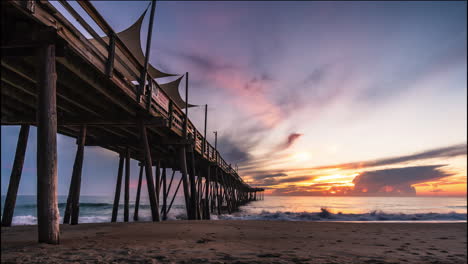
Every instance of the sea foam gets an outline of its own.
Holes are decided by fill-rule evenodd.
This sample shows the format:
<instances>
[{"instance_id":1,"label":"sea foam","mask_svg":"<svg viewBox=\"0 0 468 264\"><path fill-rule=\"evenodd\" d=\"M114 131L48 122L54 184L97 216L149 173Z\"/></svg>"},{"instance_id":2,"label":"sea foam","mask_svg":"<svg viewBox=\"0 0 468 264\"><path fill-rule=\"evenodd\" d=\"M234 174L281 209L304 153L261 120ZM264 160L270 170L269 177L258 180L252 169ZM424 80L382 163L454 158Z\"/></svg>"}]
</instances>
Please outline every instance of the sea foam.
<instances>
[{"instance_id":1,"label":"sea foam","mask_svg":"<svg viewBox=\"0 0 468 264\"><path fill-rule=\"evenodd\" d=\"M454 212L446 213L417 213L413 214L393 213L388 213L381 211L373 211L366 213L355 214L347 213L333 213L323 207L320 212L287 212L275 211L277 212L264 211L256 214L241 212L219 216L219 220L269 220L292 221L467 221L467 213L458 213Z\"/></svg>"}]
</instances>

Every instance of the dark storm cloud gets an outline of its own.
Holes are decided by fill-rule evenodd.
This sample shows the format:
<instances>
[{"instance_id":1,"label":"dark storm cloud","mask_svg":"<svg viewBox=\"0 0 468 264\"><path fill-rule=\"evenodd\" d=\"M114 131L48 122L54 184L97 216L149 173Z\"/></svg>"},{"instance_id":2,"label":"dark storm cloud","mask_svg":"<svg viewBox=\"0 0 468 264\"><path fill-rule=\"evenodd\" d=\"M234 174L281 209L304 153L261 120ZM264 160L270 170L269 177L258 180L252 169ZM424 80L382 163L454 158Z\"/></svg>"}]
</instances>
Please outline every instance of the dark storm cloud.
<instances>
[{"instance_id":1,"label":"dark storm cloud","mask_svg":"<svg viewBox=\"0 0 468 264\"><path fill-rule=\"evenodd\" d=\"M257 93L264 92L264 85L261 84L272 81L273 79L269 74L265 73L263 73L258 77L254 77L250 79L250 80L246 82L243 88L248 91L254 92Z\"/></svg>"},{"instance_id":2,"label":"dark storm cloud","mask_svg":"<svg viewBox=\"0 0 468 264\"><path fill-rule=\"evenodd\" d=\"M324 65L320 67L318 67L311 72L303 81L302 84L307 85L311 84L312 83L318 83L323 80L326 75L330 65Z\"/></svg>"},{"instance_id":3,"label":"dark storm cloud","mask_svg":"<svg viewBox=\"0 0 468 264\"><path fill-rule=\"evenodd\" d=\"M350 195L354 196L377 195L386 196L415 195L417 190L411 185L439 179L453 175L440 170L444 165L432 165L430 166L417 166L379 170L365 172L356 177L353 181L355 185L354 188L350 186L339 186L340 183L335 182L317 183L306 186L287 185L287 187L275 188L271 194L278 195L290 195L294 196L303 195L338 195ZM256 186L264 187L273 186L282 183L293 183L312 179L315 177L307 176L297 176L288 178L284 177L279 179L271 178L265 180ZM440 188L435 185L434 192L440 192Z\"/></svg>"},{"instance_id":4,"label":"dark storm cloud","mask_svg":"<svg viewBox=\"0 0 468 264\"><path fill-rule=\"evenodd\" d=\"M243 145L238 142L234 141L232 137L228 136L223 136L218 139L218 150L221 154L224 159L229 163L238 163L247 161L251 159L251 156L248 151L249 150L248 146Z\"/></svg>"},{"instance_id":5,"label":"dark storm cloud","mask_svg":"<svg viewBox=\"0 0 468 264\"><path fill-rule=\"evenodd\" d=\"M453 175L440 170L444 165L432 165L430 166L417 166L398 168L387 169L371 171L367 171L354 178L353 183L355 184L354 193L365 193L369 194L382 193L416 194L415 189L411 185L428 181L434 180Z\"/></svg>"},{"instance_id":6,"label":"dark storm cloud","mask_svg":"<svg viewBox=\"0 0 468 264\"><path fill-rule=\"evenodd\" d=\"M290 134L289 134L285 142L278 147L279 150L284 150L290 147L296 140L300 138L303 134L297 133L292 133Z\"/></svg>"},{"instance_id":7,"label":"dark storm cloud","mask_svg":"<svg viewBox=\"0 0 468 264\"><path fill-rule=\"evenodd\" d=\"M261 174L253 176L254 179L257 180L261 180L269 178L284 177L288 176L287 174L283 173L275 173L273 174Z\"/></svg>"},{"instance_id":8,"label":"dark storm cloud","mask_svg":"<svg viewBox=\"0 0 468 264\"><path fill-rule=\"evenodd\" d=\"M236 68L232 65L221 63L213 58L209 56L205 56L195 51L186 51L178 50L176 51L170 48L166 48L162 50L173 57L180 60L184 63L188 63L196 69L206 73L211 72L222 70Z\"/></svg>"}]
</instances>

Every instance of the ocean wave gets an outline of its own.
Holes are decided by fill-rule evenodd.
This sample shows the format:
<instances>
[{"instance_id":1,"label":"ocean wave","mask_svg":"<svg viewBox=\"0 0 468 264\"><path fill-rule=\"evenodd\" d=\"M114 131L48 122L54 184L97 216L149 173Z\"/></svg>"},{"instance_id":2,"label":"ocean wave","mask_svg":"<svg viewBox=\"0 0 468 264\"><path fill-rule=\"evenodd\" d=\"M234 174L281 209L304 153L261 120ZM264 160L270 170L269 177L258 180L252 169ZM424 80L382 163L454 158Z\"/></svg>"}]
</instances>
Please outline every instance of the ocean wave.
<instances>
[{"instance_id":1,"label":"ocean wave","mask_svg":"<svg viewBox=\"0 0 468 264\"><path fill-rule=\"evenodd\" d=\"M417 213L413 214L395 213L388 213L381 211L373 211L366 213L356 214L338 213L334 213L327 209L322 208L320 212L281 212L279 211L275 212L263 211L257 214L248 214L244 212L240 212L228 215L222 215L218 217L221 220L271 220L294 221L467 221L467 213L458 213L454 212L446 213Z\"/></svg>"},{"instance_id":2,"label":"ocean wave","mask_svg":"<svg viewBox=\"0 0 468 264\"><path fill-rule=\"evenodd\" d=\"M12 220L12 225L33 225L37 224L37 218L34 216L30 215L26 215L24 216L14 216Z\"/></svg>"},{"instance_id":3,"label":"ocean wave","mask_svg":"<svg viewBox=\"0 0 468 264\"><path fill-rule=\"evenodd\" d=\"M219 216L215 214L210 215L212 220L249 220L294 221L355 221L359 222L372 221L395 221L399 222L410 221L467 221L467 213L458 213L454 212L446 213L417 213L413 214L395 213L388 213L381 211L373 211L366 213L356 214L340 213L342 212L334 213L327 209L322 208L320 212L282 212L278 211L274 212L264 211L260 213L253 213L239 212L232 214L224 214ZM79 216L79 223L103 223L110 222L110 215L100 215L96 216ZM32 215L14 216L12 225L37 225L37 218ZM185 212L179 211L175 211L168 214L168 220L183 220L187 219ZM151 221L151 214L144 214L140 216L140 221ZM119 216L118 221L122 221L121 216ZM62 216L59 223L63 222ZM132 216L130 221L133 221Z\"/></svg>"},{"instance_id":4,"label":"ocean wave","mask_svg":"<svg viewBox=\"0 0 468 264\"><path fill-rule=\"evenodd\" d=\"M12 220L12 225L16 226L17 225L37 225L37 217L30 215L24 215L22 216L14 216ZM111 216L103 215L97 216L80 216L78 222L81 223L107 223L111 222ZM168 220L186 220L187 218L185 213L177 213L168 213ZM145 221L152 221L151 215L140 215L139 220L144 222ZM123 222L123 216L119 216L117 220L119 222ZM63 224L63 219L61 215L59 222ZM130 217L130 222L133 222L133 217Z\"/></svg>"},{"instance_id":5,"label":"ocean wave","mask_svg":"<svg viewBox=\"0 0 468 264\"><path fill-rule=\"evenodd\" d=\"M88 207L92 208L103 207L112 207L113 205L114 204L104 203L79 203L80 207ZM32 204L23 204L17 205L17 208L29 209L33 209L36 208L36 204L34 203L30 203ZM66 205L66 203L58 203L58 207L60 208L64 208ZM123 204L122 205L123 207Z\"/></svg>"},{"instance_id":6,"label":"ocean wave","mask_svg":"<svg viewBox=\"0 0 468 264\"><path fill-rule=\"evenodd\" d=\"M79 203L80 208L112 208L114 204L108 203ZM32 204L21 204L16 206L16 208L29 209L33 209L37 208L35 203L30 203ZM141 204L140 203L139 208L145 209L149 209L151 208L150 204ZM185 209L185 205L179 205L175 204L171 207L173 208L180 209ZM58 207L61 208L65 208L66 204L67 203L58 203ZM135 204L131 203L129 205L130 208L134 208ZM120 202L119 207L119 208L122 207L123 209L124 204ZM162 203L158 206L162 207Z\"/></svg>"},{"instance_id":7,"label":"ocean wave","mask_svg":"<svg viewBox=\"0 0 468 264\"><path fill-rule=\"evenodd\" d=\"M12 225L36 225L37 223L37 217L30 215L26 215L22 216L14 216L12 220ZM111 220L109 216L81 216L83 217L79 217L79 223L97 223L110 222L110 219ZM59 222L61 223L63 222L63 218L61 216Z\"/></svg>"}]
</instances>

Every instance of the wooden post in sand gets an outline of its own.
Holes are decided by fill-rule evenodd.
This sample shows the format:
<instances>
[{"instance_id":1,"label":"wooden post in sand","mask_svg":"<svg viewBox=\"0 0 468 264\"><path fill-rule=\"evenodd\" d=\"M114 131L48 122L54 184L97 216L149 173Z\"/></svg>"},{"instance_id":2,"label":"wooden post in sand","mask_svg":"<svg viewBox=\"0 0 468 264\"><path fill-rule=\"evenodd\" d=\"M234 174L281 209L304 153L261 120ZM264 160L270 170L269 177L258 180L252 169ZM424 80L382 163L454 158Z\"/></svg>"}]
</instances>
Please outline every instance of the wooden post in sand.
<instances>
[{"instance_id":1,"label":"wooden post in sand","mask_svg":"<svg viewBox=\"0 0 468 264\"><path fill-rule=\"evenodd\" d=\"M198 219L197 214L198 216L197 203L198 198L197 194L195 178L195 172L196 172L195 168L195 164L194 153L195 149L192 149L190 153L191 161L191 170L189 175L190 179L190 189L191 197L190 202L191 212L191 216L187 219L192 220Z\"/></svg>"},{"instance_id":2,"label":"wooden post in sand","mask_svg":"<svg viewBox=\"0 0 468 264\"><path fill-rule=\"evenodd\" d=\"M218 215L221 214L221 209L223 200L223 189L220 175L217 168L217 171L216 171L218 175L217 177L218 189Z\"/></svg>"},{"instance_id":3,"label":"wooden post in sand","mask_svg":"<svg viewBox=\"0 0 468 264\"><path fill-rule=\"evenodd\" d=\"M58 180L57 171L57 118L56 95L56 81L57 77L56 72L55 44L45 43L38 47L39 71L37 106L37 209L38 231L38 242L43 243L58 244L60 232L59 227L59 215L57 195L57 184Z\"/></svg>"},{"instance_id":4,"label":"wooden post in sand","mask_svg":"<svg viewBox=\"0 0 468 264\"><path fill-rule=\"evenodd\" d=\"M196 203L197 213L197 220L199 220L203 219L203 208L204 204L203 195L203 188L202 181L203 177L199 174L202 172L198 171L199 175L197 176L198 184L197 190L198 194Z\"/></svg>"},{"instance_id":5,"label":"wooden post in sand","mask_svg":"<svg viewBox=\"0 0 468 264\"><path fill-rule=\"evenodd\" d=\"M205 190L205 218L208 220L210 220L210 181L210 175L211 167L209 164L207 167L207 172L205 184L206 185Z\"/></svg>"},{"instance_id":6,"label":"wooden post in sand","mask_svg":"<svg viewBox=\"0 0 468 264\"><path fill-rule=\"evenodd\" d=\"M155 173L155 191L158 204L159 203L160 191L161 172L160 167L160 160L156 160Z\"/></svg>"},{"instance_id":7,"label":"wooden post in sand","mask_svg":"<svg viewBox=\"0 0 468 264\"><path fill-rule=\"evenodd\" d=\"M225 172L221 171L221 177L223 188L223 197L226 201L227 209L228 209L228 213L231 214L231 208L228 185L227 184L227 179L225 179L224 173Z\"/></svg>"},{"instance_id":8,"label":"wooden post in sand","mask_svg":"<svg viewBox=\"0 0 468 264\"><path fill-rule=\"evenodd\" d=\"M163 200L162 211L163 217L162 215L162 220L167 220L167 194L168 196L166 181L167 181L166 172L166 166L163 162L162 171L163 169L162 174L163 192Z\"/></svg>"},{"instance_id":9,"label":"wooden post in sand","mask_svg":"<svg viewBox=\"0 0 468 264\"><path fill-rule=\"evenodd\" d=\"M135 202L134 218L133 216L134 221L138 221L139 219L138 215L140 200L141 189L143 170L143 166L140 162L139 164L139 168L140 167L138 184L137 188L137 192Z\"/></svg>"},{"instance_id":10,"label":"wooden post in sand","mask_svg":"<svg viewBox=\"0 0 468 264\"><path fill-rule=\"evenodd\" d=\"M124 222L128 222L129 220L129 194L130 174L130 154L128 146L126 149L125 166L125 186L124 191L125 189L124 196Z\"/></svg>"},{"instance_id":11,"label":"wooden post in sand","mask_svg":"<svg viewBox=\"0 0 468 264\"><path fill-rule=\"evenodd\" d=\"M217 198L216 193L216 179L210 181L211 186L211 190L210 207L210 213L214 213L215 209L216 201Z\"/></svg>"},{"instance_id":12,"label":"wooden post in sand","mask_svg":"<svg viewBox=\"0 0 468 264\"><path fill-rule=\"evenodd\" d=\"M10 181L9 184L3 212L2 222L2 226L11 226L17 195L18 190L23 168L24 161L30 127L29 125L22 125L20 131L18 139L14 162L10 177Z\"/></svg>"},{"instance_id":13,"label":"wooden post in sand","mask_svg":"<svg viewBox=\"0 0 468 264\"><path fill-rule=\"evenodd\" d=\"M145 168L147 185L149 197L152 216L152 221L160 221L159 209L155 193L152 171L152 161L150 149L147 134L146 128L142 121L143 120L139 120L139 124L141 136L141 141L144 152L145 162Z\"/></svg>"},{"instance_id":14,"label":"wooden post in sand","mask_svg":"<svg viewBox=\"0 0 468 264\"><path fill-rule=\"evenodd\" d=\"M123 170L124 160L124 156L121 154L119 154L119 163L117 180L116 187L115 196L114 200L113 207L111 222L116 222L117 218L118 211L120 199L121 186Z\"/></svg>"},{"instance_id":15,"label":"wooden post in sand","mask_svg":"<svg viewBox=\"0 0 468 264\"><path fill-rule=\"evenodd\" d=\"M80 191L81 183L82 169L84 154L84 148L86 137L86 125L82 126L80 131L80 135L78 139L78 146L76 155L75 162L73 169L72 180L73 186L73 190L71 198L71 224L74 225L78 224L79 212L79 203ZM70 189L72 188L71 185Z\"/></svg>"},{"instance_id":16,"label":"wooden post in sand","mask_svg":"<svg viewBox=\"0 0 468 264\"><path fill-rule=\"evenodd\" d=\"M184 192L185 204L187 213L187 217L188 219L191 215L190 200L190 195L189 190L187 176L187 170L186 153L185 146L183 146L178 149L179 154L179 159L182 177L183 190Z\"/></svg>"},{"instance_id":17,"label":"wooden post in sand","mask_svg":"<svg viewBox=\"0 0 468 264\"><path fill-rule=\"evenodd\" d=\"M218 173L218 169L216 166L215 171L215 176L217 180L216 185L217 183L216 193L217 191L217 212L219 216L221 214L222 198L220 178Z\"/></svg>"}]
</instances>

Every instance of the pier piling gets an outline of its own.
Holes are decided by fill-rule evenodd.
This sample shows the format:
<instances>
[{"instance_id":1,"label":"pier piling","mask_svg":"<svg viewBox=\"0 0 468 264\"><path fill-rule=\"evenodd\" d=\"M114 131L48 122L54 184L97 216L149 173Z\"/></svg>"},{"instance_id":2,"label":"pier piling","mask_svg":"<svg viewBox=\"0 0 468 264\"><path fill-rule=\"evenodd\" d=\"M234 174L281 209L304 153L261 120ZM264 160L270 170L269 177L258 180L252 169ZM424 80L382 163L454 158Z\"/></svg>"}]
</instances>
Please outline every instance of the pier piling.
<instances>
[{"instance_id":1,"label":"pier piling","mask_svg":"<svg viewBox=\"0 0 468 264\"><path fill-rule=\"evenodd\" d=\"M124 156L121 154L119 154L119 163L117 179L116 186L115 195L114 199L112 215L111 222L116 222L117 218L118 211L120 200L121 185L122 179L123 170L124 162Z\"/></svg>"},{"instance_id":2,"label":"pier piling","mask_svg":"<svg viewBox=\"0 0 468 264\"><path fill-rule=\"evenodd\" d=\"M57 194L57 184L58 180L57 171L57 116L56 93L56 69L55 44L49 43L44 43L38 49L39 72L37 110L37 208L38 230L38 241L43 243L58 244L60 235L59 222L59 216Z\"/></svg>"},{"instance_id":3,"label":"pier piling","mask_svg":"<svg viewBox=\"0 0 468 264\"><path fill-rule=\"evenodd\" d=\"M17 195L18 190L23 168L25 155L30 127L29 125L22 125L20 129L19 137L18 138L14 161L9 183L8 189L3 210L2 221L2 226L11 226Z\"/></svg>"}]
</instances>

